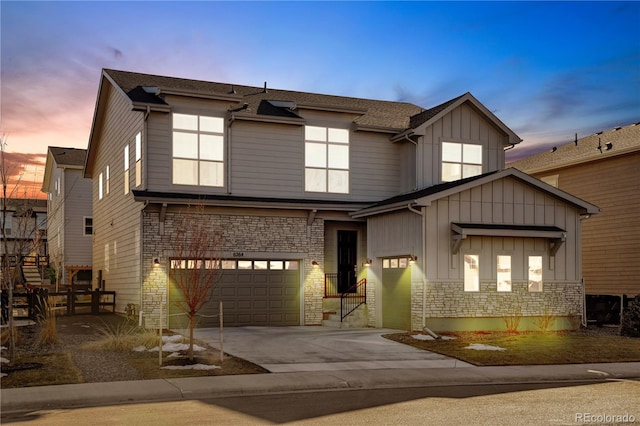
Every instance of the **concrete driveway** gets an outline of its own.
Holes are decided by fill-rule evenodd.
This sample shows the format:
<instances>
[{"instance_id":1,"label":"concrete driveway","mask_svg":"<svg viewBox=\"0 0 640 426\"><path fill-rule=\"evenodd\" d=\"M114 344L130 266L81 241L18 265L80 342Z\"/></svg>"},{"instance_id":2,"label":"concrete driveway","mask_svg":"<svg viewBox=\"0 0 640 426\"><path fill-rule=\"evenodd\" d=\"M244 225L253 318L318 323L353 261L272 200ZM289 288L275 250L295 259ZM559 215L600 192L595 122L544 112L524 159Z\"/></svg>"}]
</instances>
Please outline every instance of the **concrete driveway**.
<instances>
[{"instance_id":1,"label":"concrete driveway","mask_svg":"<svg viewBox=\"0 0 640 426\"><path fill-rule=\"evenodd\" d=\"M401 368L436 368L473 367L470 364L438 354L418 349L383 338L382 335L397 332L397 330L383 329L337 329L319 326L296 326L292 327L224 327L223 346L224 352L259 365L271 372L325 371ZM220 345L219 328L202 328L195 330L195 338L219 349Z\"/></svg>"}]
</instances>

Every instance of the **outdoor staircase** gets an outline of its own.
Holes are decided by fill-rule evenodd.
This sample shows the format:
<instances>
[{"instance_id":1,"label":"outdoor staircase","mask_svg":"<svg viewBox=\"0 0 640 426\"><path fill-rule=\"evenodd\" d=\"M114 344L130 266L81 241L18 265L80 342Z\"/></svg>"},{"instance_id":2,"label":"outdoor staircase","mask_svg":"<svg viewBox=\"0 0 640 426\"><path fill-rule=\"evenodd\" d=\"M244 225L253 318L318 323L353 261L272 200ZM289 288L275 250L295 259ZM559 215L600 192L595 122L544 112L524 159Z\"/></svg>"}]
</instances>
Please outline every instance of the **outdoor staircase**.
<instances>
[{"instance_id":1,"label":"outdoor staircase","mask_svg":"<svg viewBox=\"0 0 640 426\"><path fill-rule=\"evenodd\" d=\"M38 267L32 266L23 265L22 269L24 277L27 283L34 285L42 285L42 278L39 271Z\"/></svg>"},{"instance_id":2,"label":"outdoor staircase","mask_svg":"<svg viewBox=\"0 0 640 426\"><path fill-rule=\"evenodd\" d=\"M339 328L366 328L368 325L368 309L366 304L361 305L347 316L341 321L340 312L339 299L324 299L323 304L323 316L322 325L326 327ZM335 305L337 301L337 309L334 309Z\"/></svg>"}]
</instances>

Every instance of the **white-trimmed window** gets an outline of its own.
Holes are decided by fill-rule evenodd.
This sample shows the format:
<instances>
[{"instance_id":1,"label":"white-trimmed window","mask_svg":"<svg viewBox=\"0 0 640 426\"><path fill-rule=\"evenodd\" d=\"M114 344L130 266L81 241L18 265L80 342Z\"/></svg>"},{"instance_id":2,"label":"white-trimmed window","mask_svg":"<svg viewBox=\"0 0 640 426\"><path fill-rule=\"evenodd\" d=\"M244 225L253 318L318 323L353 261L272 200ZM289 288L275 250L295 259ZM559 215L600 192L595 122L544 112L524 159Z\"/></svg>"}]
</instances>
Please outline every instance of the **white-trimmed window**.
<instances>
[{"instance_id":1,"label":"white-trimmed window","mask_svg":"<svg viewBox=\"0 0 640 426\"><path fill-rule=\"evenodd\" d=\"M449 182L482 174L482 145L474 144L457 143L449 142L442 142L442 173L441 177L443 182Z\"/></svg>"},{"instance_id":2,"label":"white-trimmed window","mask_svg":"<svg viewBox=\"0 0 640 426\"><path fill-rule=\"evenodd\" d=\"M543 281L543 275L542 271L543 267L542 256L535 255L533 256L528 256L528 288L530 292L540 292L544 289L542 287Z\"/></svg>"},{"instance_id":3,"label":"white-trimmed window","mask_svg":"<svg viewBox=\"0 0 640 426\"><path fill-rule=\"evenodd\" d=\"M137 132L135 139L135 186L138 187L142 184L142 160L141 149L142 151L141 142L141 132Z\"/></svg>"},{"instance_id":4,"label":"white-trimmed window","mask_svg":"<svg viewBox=\"0 0 640 426\"><path fill-rule=\"evenodd\" d=\"M125 195L129 193L130 188L129 167L129 145L127 144L124 148L123 158L124 160L124 193Z\"/></svg>"},{"instance_id":5,"label":"white-trimmed window","mask_svg":"<svg viewBox=\"0 0 640 426\"><path fill-rule=\"evenodd\" d=\"M174 113L173 118L172 167L172 184L222 187L224 183L224 118Z\"/></svg>"},{"instance_id":6,"label":"white-trimmed window","mask_svg":"<svg viewBox=\"0 0 640 426\"><path fill-rule=\"evenodd\" d=\"M93 235L93 222L92 217L84 217L83 220L83 235L85 236L89 236Z\"/></svg>"},{"instance_id":7,"label":"white-trimmed window","mask_svg":"<svg viewBox=\"0 0 640 426\"><path fill-rule=\"evenodd\" d=\"M103 197L103 175L102 171L99 175L98 184L99 188L98 189L98 197L100 201Z\"/></svg>"},{"instance_id":8,"label":"white-trimmed window","mask_svg":"<svg viewBox=\"0 0 640 426\"><path fill-rule=\"evenodd\" d=\"M383 269L398 269L407 268L411 263L411 258L403 257L397 258L386 258L382 260L382 265Z\"/></svg>"},{"instance_id":9,"label":"white-trimmed window","mask_svg":"<svg viewBox=\"0 0 640 426\"><path fill-rule=\"evenodd\" d=\"M464 291L479 291L479 255L469 254L464 254Z\"/></svg>"},{"instance_id":10,"label":"white-trimmed window","mask_svg":"<svg viewBox=\"0 0 640 426\"><path fill-rule=\"evenodd\" d=\"M110 268L110 258L109 247L109 243L106 243L104 247L104 268L106 272L109 272Z\"/></svg>"},{"instance_id":11,"label":"white-trimmed window","mask_svg":"<svg viewBox=\"0 0 640 426\"><path fill-rule=\"evenodd\" d=\"M349 193L349 130L345 129L330 128L313 126L305 126L305 192Z\"/></svg>"},{"instance_id":12,"label":"white-trimmed window","mask_svg":"<svg viewBox=\"0 0 640 426\"><path fill-rule=\"evenodd\" d=\"M110 191L110 169L109 165L107 165L105 171L105 195L108 195Z\"/></svg>"},{"instance_id":13,"label":"white-trimmed window","mask_svg":"<svg viewBox=\"0 0 640 426\"><path fill-rule=\"evenodd\" d=\"M511 256L505 255L497 255L497 292L508 292L512 291L512 281Z\"/></svg>"}]
</instances>

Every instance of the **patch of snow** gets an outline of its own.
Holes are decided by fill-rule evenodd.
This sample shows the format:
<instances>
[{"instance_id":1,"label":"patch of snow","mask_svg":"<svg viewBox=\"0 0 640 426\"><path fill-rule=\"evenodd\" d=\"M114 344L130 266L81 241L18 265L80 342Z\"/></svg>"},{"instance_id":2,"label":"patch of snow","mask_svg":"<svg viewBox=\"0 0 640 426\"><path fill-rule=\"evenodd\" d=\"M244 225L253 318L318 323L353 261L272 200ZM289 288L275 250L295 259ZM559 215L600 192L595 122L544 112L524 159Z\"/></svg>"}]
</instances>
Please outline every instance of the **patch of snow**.
<instances>
[{"instance_id":1,"label":"patch of snow","mask_svg":"<svg viewBox=\"0 0 640 426\"><path fill-rule=\"evenodd\" d=\"M189 345L184 343L167 343L162 346L162 352L175 352L187 350L189 349ZM205 348L194 344L193 349L195 351L204 351ZM149 349L149 351L159 351L158 347L153 347L155 348Z\"/></svg>"},{"instance_id":2,"label":"patch of snow","mask_svg":"<svg viewBox=\"0 0 640 426\"><path fill-rule=\"evenodd\" d=\"M4 377L8 375L7 373L0 373L0 377Z\"/></svg>"},{"instance_id":3,"label":"patch of snow","mask_svg":"<svg viewBox=\"0 0 640 426\"><path fill-rule=\"evenodd\" d=\"M435 340L432 336L428 335L418 334L412 336L414 339L424 341L430 341Z\"/></svg>"},{"instance_id":4,"label":"patch of snow","mask_svg":"<svg viewBox=\"0 0 640 426\"><path fill-rule=\"evenodd\" d=\"M180 358L182 355L181 356L179 352L174 352L170 353L167 357L168 358Z\"/></svg>"},{"instance_id":5,"label":"patch of snow","mask_svg":"<svg viewBox=\"0 0 640 426\"><path fill-rule=\"evenodd\" d=\"M9 360L3 357L0 357L0 363L9 363Z\"/></svg>"},{"instance_id":6,"label":"patch of snow","mask_svg":"<svg viewBox=\"0 0 640 426\"><path fill-rule=\"evenodd\" d=\"M132 349L135 352L143 352L147 350L145 346L141 345L139 346L137 346Z\"/></svg>"},{"instance_id":7,"label":"patch of snow","mask_svg":"<svg viewBox=\"0 0 640 426\"><path fill-rule=\"evenodd\" d=\"M3 346L0 346L0 350L7 350L7 347Z\"/></svg>"},{"instance_id":8,"label":"patch of snow","mask_svg":"<svg viewBox=\"0 0 640 426\"><path fill-rule=\"evenodd\" d=\"M182 342L184 338L184 336L177 334L176 335L168 336L162 336L162 341L165 343L169 343Z\"/></svg>"},{"instance_id":9,"label":"patch of snow","mask_svg":"<svg viewBox=\"0 0 640 426\"><path fill-rule=\"evenodd\" d=\"M453 336L441 336L441 339L444 340L456 340L457 338Z\"/></svg>"},{"instance_id":10,"label":"patch of snow","mask_svg":"<svg viewBox=\"0 0 640 426\"><path fill-rule=\"evenodd\" d=\"M194 365L176 366L165 366L160 368L162 369L183 370L189 369L200 370L210 370L222 368L220 366L212 365L196 364L192 364Z\"/></svg>"},{"instance_id":11,"label":"patch of snow","mask_svg":"<svg viewBox=\"0 0 640 426\"><path fill-rule=\"evenodd\" d=\"M481 350L502 351L506 350L506 348L505 348L494 346L474 343L464 348L466 349Z\"/></svg>"}]
</instances>

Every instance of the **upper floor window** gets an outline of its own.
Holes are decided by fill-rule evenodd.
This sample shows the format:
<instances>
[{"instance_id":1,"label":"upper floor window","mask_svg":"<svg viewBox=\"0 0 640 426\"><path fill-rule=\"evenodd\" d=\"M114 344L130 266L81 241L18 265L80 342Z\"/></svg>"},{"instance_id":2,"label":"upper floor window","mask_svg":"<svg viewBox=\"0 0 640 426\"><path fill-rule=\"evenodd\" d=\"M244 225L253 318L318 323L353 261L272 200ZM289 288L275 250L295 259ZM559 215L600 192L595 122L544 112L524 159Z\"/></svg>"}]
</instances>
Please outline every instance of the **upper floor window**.
<instances>
[{"instance_id":1,"label":"upper floor window","mask_svg":"<svg viewBox=\"0 0 640 426\"><path fill-rule=\"evenodd\" d=\"M305 126L305 191L312 192L349 193L349 130L311 126Z\"/></svg>"},{"instance_id":2,"label":"upper floor window","mask_svg":"<svg viewBox=\"0 0 640 426\"><path fill-rule=\"evenodd\" d=\"M172 180L173 184L186 185L196 185L222 187L224 183L224 120L219 117L213 117L173 113L173 128L172 160L173 171Z\"/></svg>"},{"instance_id":3,"label":"upper floor window","mask_svg":"<svg viewBox=\"0 0 640 426\"><path fill-rule=\"evenodd\" d=\"M142 184L142 171L141 138L141 134L139 131L136 135L135 140L135 186L138 187Z\"/></svg>"},{"instance_id":4,"label":"upper floor window","mask_svg":"<svg viewBox=\"0 0 640 426\"><path fill-rule=\"evenodd\" d=\"M98 185L98 197L100 201L103 197L103 173L101 173L99 174Z\"/></svg>"},{"instance_id":5,"label":"upper floor window","mask_svg":"<svg viewBox=\"0 0 640 426\"><path fill-rule=\"evenodd\" d=\"M128 194L129 192L130 181L129 180L129 146L128 144L124 146L123 160L124 158L124 194Z\"/></svg>"},{"instance_id":6,"label":"upper floor window","mask_svg":"<svg viewBox=\"0 0 640 426\"><path fill-rule=\"evenodd\" d=\"M482 145L447 142L442 142L442 182L448 182L470 177L482 174Z\"/></svg>"},{"instance_id":7,"label":"upper floor window","mask_svg":"<svg viewBox=\"0 0 640 426\"><path fill-rule=\"evenodd\" d=\"M12 216L10 215L4 215L0 212L0 220L4 221L4 227L6 235L8 236L12 234Z\"/></svg>"},{"instance_id":8,"label":"upper floor window","mask_svg":"<svg viewBox=\"0 0 640 426\"><path fill-rule=\"evenodd\" d=\"M83 231L83 235L85 236L89 236L93 234L93 222L92 217L84 217Z\"/></svg>"}]
</instances>

